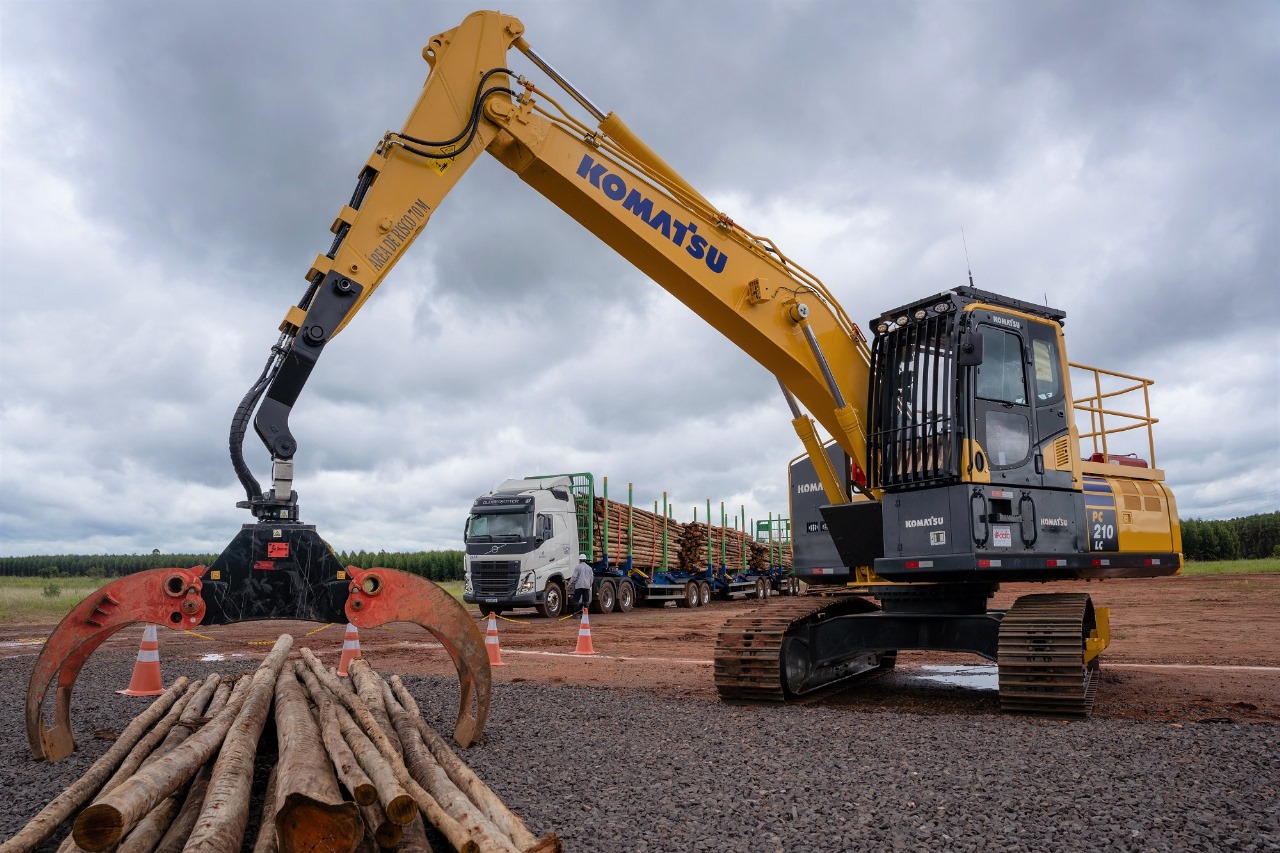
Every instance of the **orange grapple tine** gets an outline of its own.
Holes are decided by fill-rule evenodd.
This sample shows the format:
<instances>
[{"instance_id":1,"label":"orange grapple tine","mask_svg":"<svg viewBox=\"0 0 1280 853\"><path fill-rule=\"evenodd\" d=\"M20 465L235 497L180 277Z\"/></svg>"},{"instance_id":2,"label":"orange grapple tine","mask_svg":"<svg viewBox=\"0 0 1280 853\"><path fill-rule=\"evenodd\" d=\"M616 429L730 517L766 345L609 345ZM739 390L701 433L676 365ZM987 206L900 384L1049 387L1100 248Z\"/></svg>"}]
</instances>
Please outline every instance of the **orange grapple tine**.
<instances>
[{"instance_id":1,"label":"orange grapple tine","mask_svg":"<svg viewBox=\"0 0 1280 853\"><path fill-rule=\"evenodd\" d=\"M179 629L198 625L203 618L205 606L200 594L203 565L192 569L161 568L132 574L106 585L88 596L69 612L50 635L37 658L28 686L25 710L29 744L34 758L52 761L63 759L75 749L70 722L70 701L76 678L87 659L104 641L121 628L134 623L151 623ZM49 689L56 683L53 727L45 728L43 708Z\"/></svg>"},{"instance_id":2,"label":"orange grapple tine","mask_svg":"<svg viewBox=\"0 0 1280 853\"><path fill-rule=\"evenodd\" d=\"M476 742L485 727L491 697L492 679L484 638L471 615L459 601L436 584L414 575L383 568L361 569L348 567L352 582L346 605L347 618L358 627L365 628L400 621L418 623L437 638L452 658L460 680L460 701L454 737L459 746L467 747Z\"/></svg>"}]
</instances>

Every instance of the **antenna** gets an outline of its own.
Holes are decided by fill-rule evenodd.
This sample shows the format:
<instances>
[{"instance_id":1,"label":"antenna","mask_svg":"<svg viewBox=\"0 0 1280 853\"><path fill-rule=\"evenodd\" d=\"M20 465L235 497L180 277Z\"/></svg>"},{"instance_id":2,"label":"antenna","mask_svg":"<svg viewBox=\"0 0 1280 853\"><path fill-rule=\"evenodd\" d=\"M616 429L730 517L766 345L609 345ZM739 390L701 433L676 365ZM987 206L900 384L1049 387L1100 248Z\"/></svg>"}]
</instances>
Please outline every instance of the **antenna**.
<instances>
[{"instance_id":1,"label":"antenna","mask_svg":"<svg viewBox=\"0 0 1280 853\"><path fill-rule=\"evenodd\" d=\"M966 240L963 225L961 229L962 235L962 241L966 258L966 265L968 273L969 284L972 288L974 285L971 266L967 249L967 238Z\"/></svg>"}]
</instances>

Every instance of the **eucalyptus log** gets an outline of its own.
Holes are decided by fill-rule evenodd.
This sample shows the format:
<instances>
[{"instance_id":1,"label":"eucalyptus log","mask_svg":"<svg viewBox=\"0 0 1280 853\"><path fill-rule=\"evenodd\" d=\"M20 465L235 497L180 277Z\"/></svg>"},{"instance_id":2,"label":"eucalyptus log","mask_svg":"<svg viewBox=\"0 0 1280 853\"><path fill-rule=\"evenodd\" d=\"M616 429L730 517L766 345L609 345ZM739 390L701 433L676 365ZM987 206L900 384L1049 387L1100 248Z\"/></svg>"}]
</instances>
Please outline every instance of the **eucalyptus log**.
<instances>
[{"instance_id":1,"label":"eucalyptus log","mask_svg":"<svg viewBox=\"0 0 1280 853\"><path fill-rule=\"evenodd\" d=\"M181 806L175 797L168 797L148 813L128 835L116 850L116 853L151 853L168 829Z\"/></svg>"},{"instance_id":2,"label":"eucalyptus log","mask_svg":"<svg viewBox=\"0 0 1280 853\"><path fill-rule=\"evenodd\" d=\"M523 851L560 851L562 846L556 833L549 833L541 839L536 838L518 815L511 811L501 799L453 751L449 745L423 718L415 699L396 674L390 677L390 689L407 714L432 756L453 782L502 831Z\"/></svg>"},{"instance_id":3,"label":"eucalyptus log","mask_svg":"<svg viewBox=\"0 0 1280 853\"><path fill-rule=\"evenodd\" d=\"M306 691L298 681L293 666L285 666L280 671L275 688L275 718L279 757L275 773L274 812L263 812L263 825L273 821L279 850L283 853L318 850L333 851L352 851L364 832L357 804L343 800L333 766L322 740L320 728L312 714Z\"/></svg>"},{"instance_id":4,"label":"eucalyptus log","mask_svg":"<svg viewBox=\"0 0 1280 853\"><path fill-rule=\"evenodd\" d=\"M270 710L276 682L292 645L292 636L285 634L279 638L259 669L255 672L242 707L219 752L211 777L203 811L186 845L185 853L222 853L240 848L247 824L256 748Z\"/></svg>"},{"instance_id":5,"label":"eucalyptus log","mask_svg":"<svg viewBox=\"0 0 1280 853\"><path fill-rule=\"evenodd\" d=\"M173 821L155 849L155 853L181 853L184 846L202 810L213 762L207 762L197 772L183 794L176 792L172 796L181 801L181 805ZM236 681L222 678L204 714L206 719L215 716L227 705ZM247 685L248 679L239 679ZM197 720L195 725L202 725L201 721Z\"/></svg>"},{"instance_id":6,"label":"eucalyptus log","mask_svg":"<svg viewBox=\"0 0 1280 853\"><path fill-rule=\"evenodd\" d=\"M207 711L223 680L219 674L213 673L203 683L197 682L198 687L182 712L179 719L156 749L145 759L142 766L149 764L161 758L191 735L199 726Z\"/></svg>"},{"instance_id":7,"label":"eucalyptus log","mask_svg":"<svg viewBox=\"0 0 1280 853\"><path fill-rule=\"evenodd\" d=\"M46 839L58 826L95 794L141 739L149 728L165 715L184 693L189 682L185 677L179 677L171 687L130 723L111 746L89 769L82 777L57 796L16 834L0 846L0 853L16 853L33 849Z\"/></svg>"},{"instance_id":8,"label":"eucalyptus log","mask_svg":"<svg viewBox=\"0 0 1280 853\"><path fill-rule=\"evenodd\" d=\"M385 812L375 798L373 802L359 807L367 830L376 847L382 849L393 849L399 846L403 837L403 827L386 817Z\"/></svg>"},{"instance_id":9,"label":"eucalyptus log","mask_svg":"<svg viewBox=\"0 0 1280 853\"><path fill-rule=\"evenodd\" d=\"M81 812L74 823L73 836L78 845L88 851L105 850L116 844L149 811L191 779L197 771L218 749L239 712L247 694L247 680L237 684L226 707L204 727L158 761L140 770L121 784L106 797Z\"/></svg>"},{"instance_id":10,"label":"eucalyptus log","mask_svg":"<svg viewBox=\"0 0 1280 853\"><path fill-rule=\"evenodd\" d=\"M491 822L483 812L460 791L432 756L402 706L396 701L389 688L384 685L385 696L389 699L388 710L401 740L405 764L412 777L463 827L469 831L483 850L510 853L520 853L520 849L509 836Z\"/></svg>"},{"instance_id":11,"label":"eucalyptus log","mask_svg":"<svg viewBox=\"0 0 1280 853\"><path fill-rule=\"evenodd\" d=\"M418 812L414 799L402 784L389 760L381 754L366 734L343 707L335 707L334 712L342 732L360 764L373 781L378 791L378 799L389 819L402 826L411 822Z\"/></svg>"},{"instance_id":12,"label":"eucalyptus log","mask_svg":"<svg viewBox=\"0 0 1280 853\"><path fill-rule=\"evenodd\" d=\"M306 666L297 669L321 712L321 729L327 736L336 731L343 745L333 750L350 752L358 775L354 771L350 777L353 781L363 779L373 787L374 797L388 817L399 825L407 823L416 811L411 798L398 782L394 773L372 744L347 737L340 714L342 707L331 690L323 683L316 671ZM337 676L321 672L326 681L338 682ZM302 649L305 661L310 650ZM363 785L363 781L355 781L359 785Z\"/></svg>"},{"instance_id":13,"label":"eucalyptus log","mask_svg":"<svg viewBox=\"0 0 1280 853\"><path fill-rule=\"evenodd\" d=\"M479 850L478 844L411 776L385 734L378 727L367 707L355 694L343 689L336 677L327 672L312 652L304 648L301 655L322 685L329 688L359 725L354 727L357 739L370 740L393 771L401 785L411 795L425 815L456 849L465 853ZM359 757L360 752L353 743L353 749Z\"/></svg>"},{"instance_id":14,"label":"eucalyptus log","mask_svg":"<svg viewBox=\"0 0 1280 853\"><path fill-rule=\"evenodd\" d=\"M266 785L258 830L251 853L277 853L279 847L276 823L270 818L276 811L276 801L278 786L278 774L281 766L279 762L272 767Z\"/></svg>"},{"instance_id":15,"label":"eucalyptus log","mask_svg":"<svg viewBox=\"0 0 1280 853\"><path fill-rule=\"evenodd\" d=\"M342 734L333 707L335 700L319 683L303 661L296 661L295 673L303 682L319 712L320 730L324 745L339 780L351 794L356 804L362 807L377 803L377 789L359 764Z\"/></svg>"}]
</instances>

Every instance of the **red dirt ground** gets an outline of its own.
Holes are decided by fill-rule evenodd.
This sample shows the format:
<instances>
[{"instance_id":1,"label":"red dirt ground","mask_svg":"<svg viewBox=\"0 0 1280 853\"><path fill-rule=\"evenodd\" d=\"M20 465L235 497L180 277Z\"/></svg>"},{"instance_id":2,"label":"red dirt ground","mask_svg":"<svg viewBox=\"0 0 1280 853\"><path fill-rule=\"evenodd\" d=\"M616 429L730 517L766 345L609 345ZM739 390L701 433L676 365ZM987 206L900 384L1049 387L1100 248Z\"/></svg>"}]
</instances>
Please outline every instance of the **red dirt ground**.
<instances>
[{"instance_id":1,"label":"red dirt ground","mask_svg":"<svg viewBox=\"0 0 1280 853\"><path fill-rule=\"evenodd\" d=\"M1009 607L1017 596L1031 592L1083 591L1091 594L1097 607L1111 607L1112 646L1102 655L1102 676L1095 716L1173 722L1280 722L1280 574L1204 576L1007 586L995 597L995 607ZM579 624L573 618L552 622L527 611L498 622L504 666L492 669L494 681L584 685L648 691L715 702L711 663L716 634L726 619L753 608L770 607L770 601L717 602L697 609L638 609L629 614L596 615L590 620L595 657L574 656ZM987 662L970 655L903 652L895 673L822 695L816 704L880 711L999 713L995 691L933 686L912 675L928 664L962 664L983 672ZM198 633L160 632L162 668L167 680L181 673L181 662L212 654L261 658L279 633L293 633L297 646L306 646L336 664L343 638L343 627L294 622L258 622L198 629ZM418 626L396 625L360 631L362 653L380 672L422 675L452 675L453 667L444 650ZM19 658L32 662L51 626L0 626L0 660ZM135 649L141 632L125 628L102 647L125 652Z\"/></svg>"}]
</instances>

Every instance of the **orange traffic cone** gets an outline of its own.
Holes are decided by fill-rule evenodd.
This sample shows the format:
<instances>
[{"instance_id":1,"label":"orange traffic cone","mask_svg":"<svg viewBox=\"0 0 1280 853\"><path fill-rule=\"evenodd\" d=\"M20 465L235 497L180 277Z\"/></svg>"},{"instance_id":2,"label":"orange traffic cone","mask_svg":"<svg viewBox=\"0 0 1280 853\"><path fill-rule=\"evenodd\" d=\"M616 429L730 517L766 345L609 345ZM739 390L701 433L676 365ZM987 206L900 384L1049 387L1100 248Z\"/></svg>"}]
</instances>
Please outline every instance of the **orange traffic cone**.
<instances>
[{"instance_id":1,"label":"orange traffic cone","mask_svg":"<svg viewBox=\"0 0 1280 853\"><path fill-rule=\"evenodd\" d=\"M155 625L150 624L145 627L129 688L115 692L130 696L156 696L164 693L159 661L157 629Z\"/></svg>"},{"instance_id":2,"label":"orange traffic cone","mask_svg":"<svg viewBox=\"0 0 1280 853\"><path fill-rule=\"evenodd\" d=\"M351 661L361 656L358 633L356 628L353 624L347 623L339 666L337 670L337 676L348 677L348 667Z\"/></svg>"},{"instance_id":3,"label":"orange traffic cone","mask_svg":"<svg viewBox=\"0 0 1280 853\"><path fill-rule=\"evenodd\" d=\"M504 665L501 655L495 615L491 613L488 618L488 622L486 630L485 641L489 662L491 666L497 666Z\"/></svg>"},{"instance_id":4,"label":"orange traffic cone","mask_svg":"<svg viewBox=\"0 0 1280 853\"><path fill-rule=\"evenodd\" d=\"M595 654L592 642L588 612L584 607L582 614L576 649L572 654L579 655L591 655Z\"/></svg>"}]
</instances>

